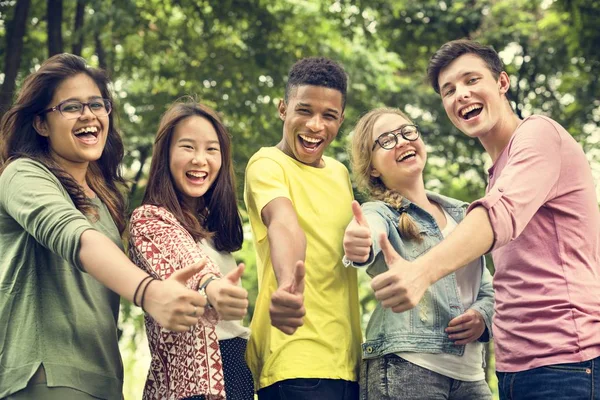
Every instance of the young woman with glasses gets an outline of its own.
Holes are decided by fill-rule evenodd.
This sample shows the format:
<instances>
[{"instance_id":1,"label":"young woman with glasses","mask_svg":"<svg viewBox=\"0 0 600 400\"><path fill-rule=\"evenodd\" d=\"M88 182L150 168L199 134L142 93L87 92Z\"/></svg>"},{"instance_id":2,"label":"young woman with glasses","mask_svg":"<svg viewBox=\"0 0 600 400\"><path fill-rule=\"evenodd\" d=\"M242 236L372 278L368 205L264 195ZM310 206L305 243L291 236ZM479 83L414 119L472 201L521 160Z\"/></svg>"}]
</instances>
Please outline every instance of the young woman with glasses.
<instances>
[{"instance_id":1,"label":"young woman with glasses","mask_svg":"<svg viewBox=\"0 0 600 400\"><path fill-rule=\"evenodd\" d=\"M391 398L430 399L491 399L491 393L485 379L482 341L489 341L494 301L490 275L482 257L432 285L420 303L410 311L398 313L386 303L386 299L393 291L393 283L382 278L381 274L388 270L385 255L386 243L406 259L412 260L436 245L463 219L467 203L430 192L425 190L423 175L427 157L427 152L418 128L398 109L382 108L371 111L361 118L355 127L351 147L353 172L357 185L369 195L372 200L360 206L354 201L352 206L355 217L346 230L344 244L346 264L365 269L373 279L371 285L376 293L377 304L368 324L363 351L360 388L364 398L375 399Z\"/></svg>"},{"instance_id":2,"label":"young woman with glasses","mask_svg":"<svg viewBox=\"0 0 600 400\"><path fill-rule=\"evenodd\" d=\"M156 280L130 262L122 251L121 235L125 227L125 202L121 192L124 182L118 168L123 156L123 144L116 128L108 79L102 71L88 67L82 58L63 53L47 60L38 70L27 77L15 102L0 121L0 372L0 399L122 399L123 371L117 340L117 324L120 295L142 307L160 324L169 330L184 331L197 324L207 302L202 295L185 287L186 281L203 268L206 261L175 274L167 281Z\"/></svg>"}]
</instances>

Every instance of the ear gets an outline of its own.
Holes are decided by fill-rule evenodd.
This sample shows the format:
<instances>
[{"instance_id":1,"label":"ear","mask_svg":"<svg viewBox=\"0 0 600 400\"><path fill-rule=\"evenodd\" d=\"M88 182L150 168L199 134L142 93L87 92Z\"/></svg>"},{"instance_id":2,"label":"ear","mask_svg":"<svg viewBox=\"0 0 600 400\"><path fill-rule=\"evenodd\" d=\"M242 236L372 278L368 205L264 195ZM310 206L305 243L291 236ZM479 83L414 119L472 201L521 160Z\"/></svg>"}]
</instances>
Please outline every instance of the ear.
<instances>
[{"instance_id":1,"label":"ear","mask_svg":"<svg viewBox=\"0 0 600 400\"><path fill-rule=\"evenodd\" d=\"M376 178L381 176L380 172L375 169L376 168L371 167L370 177L371 176Z\"/></svg>"},{"instance_id":2,"label":"ear","mask_svg":"<svg viewBox=\"0 0 600 400\"><path fill-rule=\"evenodd\" d=\"M43 121L39 115L34 117L33 126L37 133L42 136L47 137L49 136L47 123L44 119Z\"/></svg>"},{"instance_id":3,"label":"ear","mask_svg":"<svg viewBox=\"0 0 600 400\"><path fill-rule=\"evenodd\" d=\"M279 118L283 121L285 121L287 106L284 99L280 99L278 106Z\"/></svg>"},{"instance_id":4,"label":"ear","mask_svg":"<svg viewBox=\"0 0 600 400\"><path fill-rule=\"evenodd\" d=\"M499 92L503 95L507 93L510 88L510 79L508 75L505 71L502 71L499 76L498 78L498 82Z\"/></svg>"},{"instance_id":5,"label":"ear","mask_svg":"<svg viewBox=\"0 0 600 400\"><path fill-rule=\"evenodd\" d=\"M342 110L342 113L339 120L339 125L341 126L343 124L345 116L344 112Z\"/></svg>"}]
</instances>

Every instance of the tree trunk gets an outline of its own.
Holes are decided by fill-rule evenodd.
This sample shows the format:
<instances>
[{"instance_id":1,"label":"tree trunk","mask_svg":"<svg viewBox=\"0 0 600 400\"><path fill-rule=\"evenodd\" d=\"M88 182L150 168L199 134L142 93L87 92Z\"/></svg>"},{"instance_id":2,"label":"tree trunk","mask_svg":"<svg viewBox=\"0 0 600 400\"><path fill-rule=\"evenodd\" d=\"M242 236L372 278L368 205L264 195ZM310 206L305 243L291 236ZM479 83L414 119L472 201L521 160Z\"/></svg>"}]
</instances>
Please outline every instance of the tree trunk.
<instances>
[{"instance_id":1,"label":"tree trunk","mask_svg":"<svg viewBox=\"0 0 600 400\"><path fill-rule=\"evenodd\" d=\"M133 180L132 186L130 190L128 202L131 205L133 197L134 197L138 187L139 182L143 175L143 170L147 160L151 154L152 146L150 145L148 146L143 146L138 149L140 155L138 160L140 164L139 168Z\"/></svg>"},{"instance_id":2,"label":"tree trunk","mask_svg":"<svg viewBox=\"0 0 600 400\"><path fill-rule=\"evenodd\" d=\"M85 1L83 0L78 0L76 8L75 20L74 24L75 26L74 31L75 35L74 40L72 47L72 53L76 55L81 56L81 54L84 42L84 34L83 27L84 23Z\"/></svg>"},{"instance_id":3,"label":"tree trunk","mask_svg":"<svg viewBox=\"0 0 600 400\"><path fill-rule=\"evenodd\" d=\"M62 0L47 0L47 25L48 49L49 57L63 52L62 33L62 13L63 4Z\"/></svg>"},{"instance_id":4,"label":"tree trunk","mask_svg":"<svg viewBox=\"0 0 600 400\"><path fill-rule=\"evenodd\" d=\"M23 39L26 30L28 13L30 6L30 0L21 0L17 2L13 18L7 25L7 35L4 71L4 81L0 90L0 118L11 105L15 87L17 75L20 67L23 43Z\"/></svg>"},{"instance_id":5,"label":"tree trunk","mask_svg":"<svg viewBox=\"0 0 600 400\"><path fill-rule=\"evenodd\" d=\"M106 71L108 71L107 55L104 49L101 41L99 32L95 32L94 36L95 42L95 51L98 58L100 68Z\"/></svg>"}]
</instances>

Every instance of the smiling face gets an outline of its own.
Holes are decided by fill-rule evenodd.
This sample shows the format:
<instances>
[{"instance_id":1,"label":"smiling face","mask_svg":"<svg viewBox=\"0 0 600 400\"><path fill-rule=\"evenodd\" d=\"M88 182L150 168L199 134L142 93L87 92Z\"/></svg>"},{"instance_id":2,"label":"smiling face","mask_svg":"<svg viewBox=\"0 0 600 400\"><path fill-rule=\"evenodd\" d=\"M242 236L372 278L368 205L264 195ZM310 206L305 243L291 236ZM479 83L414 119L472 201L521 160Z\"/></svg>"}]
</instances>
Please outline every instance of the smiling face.
<instances>
[{"instance_id":1,"label":"smiling face","mask_svg":"<svg viewBox=\"0 0 600 400\"><path fill-rule=\"evenodd\" d=\"M335 138L343 121L343 101L341 91L320 86L304 85L296 88L291 92L287 104L281 100L279 107L280 118L284 121L282 141L276 146L287 155L302 163L315 167L323 167L322 160L323 152Z\"/></svg>"},{"instance_id":2,"label":"smiling face","mask_svg":"<svg viewBox=\"0 0 600 400\"><path fill-rule=\"evenodd\" d=\"M401 191L403 184L414 179L422 179L422 175L426 162L427 155L424 143L420 137L414 141L407 141L400 135L397 136L398 143L394 148L387 150L378 145L373 150L371 162L371 176L380 178L385 185L390 188ZM397 130L403 126L413 124L398 114L388 113L380 116L374 124L372 135L372 143L385 133Z\"/></svg>"},{"instance_id":3,"label":"smiling face","mask_svg":"<svg viewBox=\"0 0 600 400\"><path fill-rule=\"evenodd\" d=\"M502 71L496 79L482 58L474 54L463 54L442 70L439 75L440 93L446 113L454 125L468 136L482 139L501 125L503 120L509 118L512 112L507 104L506 94L510 86L510 81L506 72Z\"/></svg>"},{"instance_id":4,"label":"smiling face","mask_svg":"<svg viewBox=\"0 0 600 400\"><path fill-rule=\"evenodd\" d=\"M86 105L81 116L75 119L66 119L58 110L46 113L44 117L36 117L34 125L38 133L48 139L51 157L69 173L76 169L87 166L90 162L98 160L102 154L108 136L109 116L96 117ZM66 100L77 100L85 103L97 101L101 102L102 96L100 90L92 78L85 74L79 74L65 80L58 86L48 107L53 107Z\"/></svg>"},{"instance_id":5,"label":"smiling face","mask_svg":"<svg viewBox=\"0 0 600 400\"><path fill-rule=\"evenodd\" d=\"M169 149L169 168L175 186L184 200L194 204L208 191L217 178L222 164L222 159L218 135L210 121L200 116L191 116L178 123L174 130Z\"/></svg>"}]
</instances>

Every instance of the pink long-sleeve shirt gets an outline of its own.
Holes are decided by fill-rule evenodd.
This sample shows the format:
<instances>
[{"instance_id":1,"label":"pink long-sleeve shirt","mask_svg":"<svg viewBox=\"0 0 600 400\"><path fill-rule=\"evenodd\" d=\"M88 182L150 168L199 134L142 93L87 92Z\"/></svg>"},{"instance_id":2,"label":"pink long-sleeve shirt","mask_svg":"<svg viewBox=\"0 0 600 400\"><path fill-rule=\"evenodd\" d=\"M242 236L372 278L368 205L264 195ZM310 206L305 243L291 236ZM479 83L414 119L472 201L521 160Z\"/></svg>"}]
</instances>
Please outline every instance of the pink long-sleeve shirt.
<instances>
[{"instance_id":1,"label":"pink long-sleeve shirt","mask_svg":"<svg viewBox=\"0 0 600 400\"><path fill-rule=\"evenodd\" d=\"M488 210L495 238L492 251L495 268L494 285L496 300L493 330L495 339L496 369L502 372L516 372L553 364L585 361L600 356L600 216L591 170L582 149L566 130L553 120L540 116L531 116L520 124L506 147L489 171L489 182L486 196L472 204L470 209L481 205Z\"/></svg>"}]
</instances>

